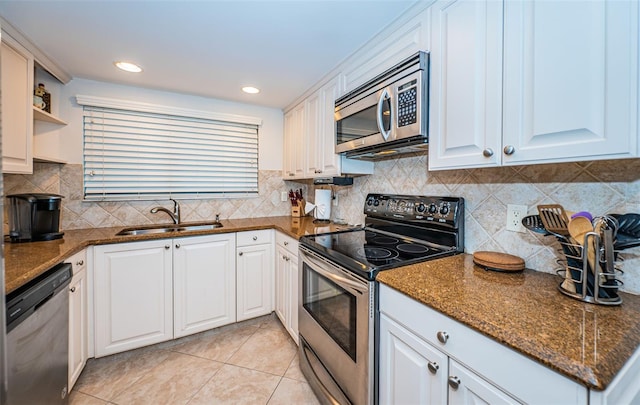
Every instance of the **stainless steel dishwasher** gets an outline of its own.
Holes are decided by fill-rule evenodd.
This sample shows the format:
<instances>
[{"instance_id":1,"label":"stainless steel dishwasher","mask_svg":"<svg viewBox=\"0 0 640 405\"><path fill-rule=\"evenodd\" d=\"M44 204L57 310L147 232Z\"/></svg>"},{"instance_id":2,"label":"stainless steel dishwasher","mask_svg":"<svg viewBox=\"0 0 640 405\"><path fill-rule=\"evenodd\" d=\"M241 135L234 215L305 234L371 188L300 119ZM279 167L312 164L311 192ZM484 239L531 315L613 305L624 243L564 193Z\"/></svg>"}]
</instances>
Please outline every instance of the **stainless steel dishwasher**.
<instances>
[{"instance_id":1,"label":"stainless steel dishwasher","mask_svg":"<svg viewBox=\"0 0 640 405\"><path fill-rule=\"evenodd\" d=\"M68 404L67 388L68 364L68 326L69 318L67 286L71 282L72 272L71 264L65 263L56 266L39 277L6 297L7 337L7 369L8 373L7 404Z\"/></svg>"}]
</instances>

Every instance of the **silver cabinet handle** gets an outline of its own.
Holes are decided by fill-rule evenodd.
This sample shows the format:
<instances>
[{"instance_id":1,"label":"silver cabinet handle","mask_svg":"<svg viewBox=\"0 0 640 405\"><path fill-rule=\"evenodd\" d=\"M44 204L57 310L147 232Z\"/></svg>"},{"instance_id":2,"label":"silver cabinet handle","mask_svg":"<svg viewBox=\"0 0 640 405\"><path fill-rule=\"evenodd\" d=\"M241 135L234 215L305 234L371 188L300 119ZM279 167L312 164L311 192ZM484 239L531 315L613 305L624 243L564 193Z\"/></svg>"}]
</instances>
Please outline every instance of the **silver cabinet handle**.
<instances>
[{"instance_id":1,"label":"silver cabinet handle","mask_svg":"<svg viewBox=\"0 0 640 405\"><path fill-rule=\"evenodd\" d=\"M508 155L512 155L515 151L515 147L512 145L506 145L503 150L504 154Z\"/></svg>"},{"instance_id":2,"label":"silver cabinet handle","mask_svg":"<svg viewBox=\"0 0 640 405\"><path fill-rule=\"evenodd\" d=\"M287 241L285 241L284 244L284 246L288 246L289 242Z\"/></svg>"},{"instance_id":3,"label":"silver cabinet handle","mask_svg":"<svg viewBox=\"0 0 640 405\"><path fill-rule=\"evenodd\" d=\"M323 173L322 172L322 170L318 169L317 168L314 172L317 174Z\"/></svg>"},{"instance_id":4,"label":"silver cabinet handle","mask_svg":"<svg viewBox=\"0 0 640 405\"><path fill-rule=\"evenodd\" d=\"M238 255L241 256L243 255L243 252L239 252Z\"/></svg>"},{"instance_id":5,"label":"silver cabinet handle","mask_svg":"<svg viewBox=\"0 0 640 405\"><path fill-rule=\"evenodd\" d=\"M491 148L486 148L483 152L483 156L485 157L489 157L493 156L494 152Z\"/></svg>"},{"instance_id":6,"label":"silver cabinet handle","mask_svg":"<svg viewBox=\"0 0 640 405\"><path fill-rule=\"evenodd\" d=\"M78 260L80 261L76 262L77 267L78 266L82 266L84 263L84 261L82 260Z\"/></svg>"},{"instance_id":7,"label":"silver cabinet handle","mask_svg":"<svg viewBox=\"0 0 640 405\"><path fill-rule=\"evenodd\" d=\"M437 337L438 341L442 343L442 344L446 344L448 340L449 336L447 332L443 331L439 331L438 333L437 331Z\"/></svg>"},{"instance_id":8,"label":"silver cabinet handle","mask_svg":"<svg viewBox=\"0 0 640 405\"><path fill-rule=\"evenodd\" d=\"M170 249L170 245L165 245L165 249L168 249L166 250Z\"/></svg>"},{"instance_id":9,"label":"silver cabinet handle","mask_svg":"<svg viewBox=\"0 0 640 405\"><path fill-rule=\"evenodd\" d=\"M178 250L181 246L180 244L176 244L175 246Z\"/></svg>"},{"instance_id":10,"label":"silver cabinet handle","mask_svg":"<svg viewBox=\"0 0 640 405\"><path fill-rule=\"evenodd\" d=\"M448 383L451 388L455 390L457 390L459 387L461 383L460 379L456 376L450 376L448 380Z\"/></svg>"},{"instance_id":11,"label":"silver cabinet handle","mask_svg":"<svg viewBox=\"0 0 640 405\"><path fill-rule=\"evenodd\" d=\"M70 288L70 292L73 293L76 291L76 287L75 286Z\"/></svg>"},{"instance_id":12,"label":"silver cabinet handle","mask_svg":"<svg viewBox=\"0 0 640 405\"><path fill-rule=\"evenodd\" d=\"M293 173L289 173L289 176L293 176L296 174Z\"/></svg>"},{"instance_id":13,"label":"silver cabinet handle","mask_svg":"<svg viewBox=\"0 0 640 405\"><path fill-rule=\"evenodd\" d=\"M258 237L256 236L255 235L252 239L253 241L257 241Z\"/></svg>"},{"instance_id":14,"label":"silver cabinet handle","mask_svg":"<svg viewBox=\"0 0 640 405\"><path fill-rule=\"evenodd\" d=\"M437 372L439 368L439 366L437 363L433 362L429 362L428 364L428 368L431 373L435 375Z\"/></svg>"}]
</instances>

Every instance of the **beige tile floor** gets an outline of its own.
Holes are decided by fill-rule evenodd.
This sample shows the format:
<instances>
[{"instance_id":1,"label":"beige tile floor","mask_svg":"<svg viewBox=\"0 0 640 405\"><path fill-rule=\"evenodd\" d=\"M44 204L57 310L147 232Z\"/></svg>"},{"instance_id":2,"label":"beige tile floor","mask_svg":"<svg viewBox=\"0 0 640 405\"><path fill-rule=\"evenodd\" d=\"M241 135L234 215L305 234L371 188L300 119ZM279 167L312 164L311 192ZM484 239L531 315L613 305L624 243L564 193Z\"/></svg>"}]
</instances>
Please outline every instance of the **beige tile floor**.
<instances>
[{"instance_id":1,"label":"beige tile floor","mask_svg":"<svg viewBox=\"0 0 640 405\"><path fill-rule=\"evenodd\" d=\"M318 404L317 400L299 369L297 347L274 314L227 326L168 342L98 359L90 359L70 395L70 405L131 404L297 404Z\"/></svg>"}]
</instances>

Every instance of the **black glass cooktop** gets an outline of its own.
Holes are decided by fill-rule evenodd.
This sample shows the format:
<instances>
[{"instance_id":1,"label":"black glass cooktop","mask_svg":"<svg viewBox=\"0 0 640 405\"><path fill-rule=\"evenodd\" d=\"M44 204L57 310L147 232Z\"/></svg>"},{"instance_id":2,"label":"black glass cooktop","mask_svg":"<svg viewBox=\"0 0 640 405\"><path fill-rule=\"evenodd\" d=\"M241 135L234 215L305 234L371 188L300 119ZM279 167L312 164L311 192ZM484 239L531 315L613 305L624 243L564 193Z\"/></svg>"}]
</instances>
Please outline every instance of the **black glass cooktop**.
<instances>
[{"instance_id":1,"label":"black glass cooktop","mask_svg":"<svg viewBox=\"0 0 640 405\"><path fill-rule=\"evenodd\" d=\"M300 240L303 245L370 280L374 279L378 271L410 264L434 258L456 253L455 248L448 248L400 236L378 232L367 228L360 228L354 230L307 236Z\"/></svg>"}]
</instances>

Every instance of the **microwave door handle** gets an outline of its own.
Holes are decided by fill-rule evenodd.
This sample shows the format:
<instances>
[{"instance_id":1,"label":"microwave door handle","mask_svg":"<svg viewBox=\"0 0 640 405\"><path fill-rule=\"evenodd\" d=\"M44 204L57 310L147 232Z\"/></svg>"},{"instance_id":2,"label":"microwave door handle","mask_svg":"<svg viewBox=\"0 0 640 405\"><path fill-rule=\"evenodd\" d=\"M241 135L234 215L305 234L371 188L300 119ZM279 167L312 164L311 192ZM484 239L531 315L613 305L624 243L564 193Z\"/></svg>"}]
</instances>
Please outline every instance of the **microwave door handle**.
<instances>
[{"instance_id":1,"label":"microwave door handle","mask_svg":"<svg viewBox=\"0 0 640 405\"><path fill-rule=\"evenodd\" d=\"M390 137L391 129L388 131L385 130L383 122L383 108L386 98L390 98L390 95L387 89L383 89L377 104L377 111L376 115L378 128L381 134L385 141ZM388 112L391 114L391 108ZM390 119L391 122L391 115Z\"/></svg>"}]
</instances>

